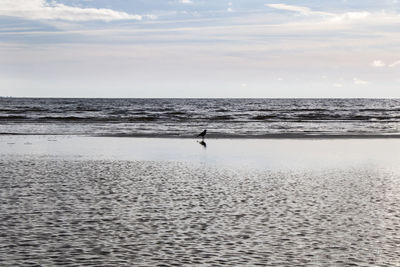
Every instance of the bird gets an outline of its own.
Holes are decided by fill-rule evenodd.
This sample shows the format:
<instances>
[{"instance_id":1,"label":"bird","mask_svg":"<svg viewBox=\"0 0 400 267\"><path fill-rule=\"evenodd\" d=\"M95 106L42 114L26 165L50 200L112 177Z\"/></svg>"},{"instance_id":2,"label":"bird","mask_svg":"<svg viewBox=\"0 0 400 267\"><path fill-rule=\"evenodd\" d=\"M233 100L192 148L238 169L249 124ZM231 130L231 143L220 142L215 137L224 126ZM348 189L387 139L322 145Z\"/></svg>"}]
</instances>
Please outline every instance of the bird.
<instances>
[{"instance_id":1,"label":"bird","mask_svg":"<svg viewBox=\"0 0 400 267\"><path fill-rule=\"evenodd\" d=\"M203 141L207 132L207 130L203 130L199 135L196 136L198 137L202 137Z\"/></svg>"}]
</instances>

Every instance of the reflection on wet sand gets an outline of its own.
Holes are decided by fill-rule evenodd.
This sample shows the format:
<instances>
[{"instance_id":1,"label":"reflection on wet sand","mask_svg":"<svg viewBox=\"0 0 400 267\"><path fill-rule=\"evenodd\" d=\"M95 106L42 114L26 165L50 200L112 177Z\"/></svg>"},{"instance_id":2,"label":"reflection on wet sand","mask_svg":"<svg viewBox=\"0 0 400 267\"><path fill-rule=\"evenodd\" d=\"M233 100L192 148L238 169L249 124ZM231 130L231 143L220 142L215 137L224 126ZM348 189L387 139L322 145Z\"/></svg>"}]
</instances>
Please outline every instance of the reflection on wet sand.
<instances>
[{"instance_id":1,"label":"reflection on wet sand","mask_svg":"<svg viewBox=\"0 0 400 267\"><path fill-rule=\"evenodd\" d=\"M55 157L19 157L5 156L0 159L0 263L4 266L62 265L67 266L87 265L106 266L307 266L399 266L400 192L400 173L390 169L374 169L372 165L360 168L327 169L319 171L256 171L210 167L186 163L146 161L66 160Z\"/></svg>"},{"instance_id":2,"label":"reflection on wet sand","mask_svg":"<svg viewBox=\"0 0 400 267\"><path fill-rule=\"evenodd\" d=\"M199 141L197 142L205 148L207 147L207 145L205 141L203 140L201 141Z\"/></svg>"}]
</instances>

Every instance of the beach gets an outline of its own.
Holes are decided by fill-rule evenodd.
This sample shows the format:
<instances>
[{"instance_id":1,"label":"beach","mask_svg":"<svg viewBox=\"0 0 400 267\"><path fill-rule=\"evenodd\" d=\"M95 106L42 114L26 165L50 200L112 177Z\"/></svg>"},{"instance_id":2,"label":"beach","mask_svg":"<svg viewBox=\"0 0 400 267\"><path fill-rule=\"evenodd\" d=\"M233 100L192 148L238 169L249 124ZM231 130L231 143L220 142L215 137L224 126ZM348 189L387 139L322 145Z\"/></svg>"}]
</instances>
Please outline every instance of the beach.
<instances>
[{"instance_id":1,"label":"beach","mask_svg":"<svg viewBox=\"0 0 400 267\"><path fill-rule=\"evenodd\" d=\"M66 136L20 136L2 135L0 139L0 195L0 266L80 266L351 266L399 266L400 170L400 139L209 139L205 148L197 140L178 138L133 138Z\"/></svg>"},{"instance_id":2,"label":"beach","mask_svg":"<svg viewBox=\"0 0 400 267\"><path fill-rule=\"evenodd\" d=\"M400 30L400 1L270 1L134 0L128 1L80 0L0 0L0 267L55 267L59 266L122 267L252 267L260 266L303 267L400 267Z\"/></svg>"}]
</instances>

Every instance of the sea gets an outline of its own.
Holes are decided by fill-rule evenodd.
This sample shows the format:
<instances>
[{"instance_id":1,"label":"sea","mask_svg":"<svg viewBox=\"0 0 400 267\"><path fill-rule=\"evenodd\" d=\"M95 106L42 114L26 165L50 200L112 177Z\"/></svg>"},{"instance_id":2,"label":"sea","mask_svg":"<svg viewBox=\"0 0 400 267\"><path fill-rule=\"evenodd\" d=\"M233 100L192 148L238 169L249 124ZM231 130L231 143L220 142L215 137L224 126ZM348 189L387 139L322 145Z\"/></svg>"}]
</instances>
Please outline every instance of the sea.
<instances>
[{"instance_id":1,"label":"sea","mask_svg":"<svg viewBox=\"0 0 400 267\"><path fill-rule=\"evenodd\" d=\"M0 222L0 266L116 266L120 267L231 266L400 266L400 138L374 138L400 135L400 99L77 99L43 98L0 98ZM190 139L206 128L211 140ZM174 138L111 138L107 136L170 137ZM330 137L325 140L299 140L295 137ZM292 139L255 139L267 137ZM331 139L337 135L344 139Z\"/></svg>"},{"instance_id":2,"label":"sea","mask_svg":"<svg viewBox=\"0 0 400 267\"><path fill-rule=\"evenodd\" d=\"M282 137L323 136L394 136L400 134L400 99L212 99L115 99L83 98L79 99L63 98L19 98L1 97L0 102L0 134L37 135L79 135L102 136L179 137L192 137L206 129L209 137L222 138Z\"/></svg>"}]
</instances>

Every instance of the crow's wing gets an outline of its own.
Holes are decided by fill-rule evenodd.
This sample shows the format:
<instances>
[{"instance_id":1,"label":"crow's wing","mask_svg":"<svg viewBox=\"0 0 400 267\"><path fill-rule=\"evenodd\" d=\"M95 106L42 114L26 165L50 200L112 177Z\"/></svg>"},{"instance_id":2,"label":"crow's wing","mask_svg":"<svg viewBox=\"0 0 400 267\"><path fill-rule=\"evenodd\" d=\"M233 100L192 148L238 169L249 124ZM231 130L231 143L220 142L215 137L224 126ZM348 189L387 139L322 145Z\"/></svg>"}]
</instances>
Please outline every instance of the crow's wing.
<instances>
[{"instance_id":1,"label":"crow's wing","mask_svg":"<svg viewBox=\"0 0 400 267\"><path fill-rule=\"evenodd\" d=\"M205 131L201 132L198 136L197 134L197 137L202 136L204 136L206 132L207 131Z\"/></svg>"}]
</instances>

